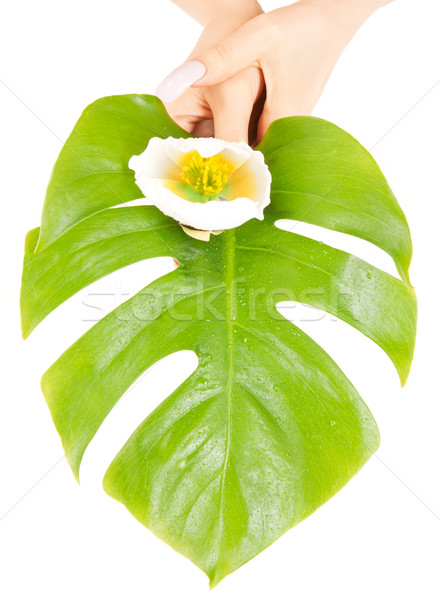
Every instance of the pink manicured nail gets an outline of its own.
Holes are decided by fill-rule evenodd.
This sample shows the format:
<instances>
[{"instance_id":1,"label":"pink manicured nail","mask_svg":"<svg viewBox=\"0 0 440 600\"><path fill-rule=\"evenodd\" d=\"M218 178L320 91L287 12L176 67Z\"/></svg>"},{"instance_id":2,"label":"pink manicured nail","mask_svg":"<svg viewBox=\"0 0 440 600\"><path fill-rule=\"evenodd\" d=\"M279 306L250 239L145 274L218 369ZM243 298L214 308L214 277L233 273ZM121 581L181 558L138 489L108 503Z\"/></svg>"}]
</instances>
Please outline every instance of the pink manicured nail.
<instances>
[{"instance_id":1,"label":"pink manicured nail","mask_svg":"<svg viewBox=\"0 0 440 600\"><path fill-rule=\"evenodd\" d=\"M206 72L206 67L202 62L193 60L183 63L169 74L158 87L155 94L165 103L171 102L176 99L188 89L192 85L202 77Z\"/></svg>"}]
</instances>

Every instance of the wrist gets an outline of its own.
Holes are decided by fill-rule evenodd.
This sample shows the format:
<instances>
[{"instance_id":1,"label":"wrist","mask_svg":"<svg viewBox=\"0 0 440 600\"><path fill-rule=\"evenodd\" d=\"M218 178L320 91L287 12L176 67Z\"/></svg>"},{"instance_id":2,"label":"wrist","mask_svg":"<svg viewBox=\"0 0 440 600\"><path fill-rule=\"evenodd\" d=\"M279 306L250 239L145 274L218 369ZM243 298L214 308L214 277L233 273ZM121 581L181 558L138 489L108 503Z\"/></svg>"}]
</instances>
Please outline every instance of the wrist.
<instances>
[{"instance_id":1,"label":"wrist","mask_svg":"<svg viewBox=\"0 0 440 600\"><path fill-rule=\"evenodd\" d=\"M299 5L305 4L319 15L329 36L341 50L345 47L357 31L372 14L380 7L391 2L393 0L300 0ZM298 6L298 3L291 6L293 7Z\"/></svg>"},{"instance_id":2,"label":"wrist","mask_svg":"<svg viewBox=\"0 0 440 600\"><path fill-rule=\"evenodd\" d=\"M354 25L359 27L377 10L387 4L391 3L392 0L317 0L321 5L324 8L332 12L336 17L350 25Z\"/></svg>"}]
</instances>

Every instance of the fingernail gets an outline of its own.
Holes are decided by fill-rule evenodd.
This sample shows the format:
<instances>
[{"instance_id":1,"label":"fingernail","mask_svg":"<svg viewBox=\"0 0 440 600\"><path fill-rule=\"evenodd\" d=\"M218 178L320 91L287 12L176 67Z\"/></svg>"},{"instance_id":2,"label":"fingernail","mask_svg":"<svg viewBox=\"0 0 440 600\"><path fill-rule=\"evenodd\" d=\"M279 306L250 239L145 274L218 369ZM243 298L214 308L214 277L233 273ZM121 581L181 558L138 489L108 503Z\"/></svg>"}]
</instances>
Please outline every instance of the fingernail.
<instances>
[{"instance_id":1,"label":"fingernail","mask_svg":"<svg viewBox=\"0 0 440 600\"><path fill-rule=\"evenodd\" d=\"M192 85L202 77L206 72L206 67L202 62L193 60L184 63L171 72L158 87L155 94L165 103L171 102L176 99L188 89Z\"/></svg>"}]
</instances>

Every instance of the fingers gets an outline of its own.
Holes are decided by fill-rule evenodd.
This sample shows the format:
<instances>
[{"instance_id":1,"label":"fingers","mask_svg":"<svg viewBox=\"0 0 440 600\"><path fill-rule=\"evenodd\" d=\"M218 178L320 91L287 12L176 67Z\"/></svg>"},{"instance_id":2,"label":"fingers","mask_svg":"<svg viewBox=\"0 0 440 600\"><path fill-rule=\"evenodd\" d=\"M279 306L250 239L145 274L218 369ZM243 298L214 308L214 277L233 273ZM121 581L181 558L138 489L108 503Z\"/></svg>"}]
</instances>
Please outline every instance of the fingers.
<instances>
[{"instance_id":1,"label":"fingers","mask_svg":"<svg viewBox=\"0 0 440 600\"><path fill-rule=\"evenodd\" d=\"M174 101L192 86L197 87L211 86L223 82L246 68L250 66L259 66L264 52L264 48L270 47L272 38L274 34L273 28L270 23L265 21L266 15L262 14L250 20L219 43L195 56L191 60L184 63L171 72L159 86L156 91L156 95L166 104Z\"/></svg>"},{"instance_id":2,"label":"fingers","mask_svg":"<svg viewBox=\"0 0 440 600\"><path fill-rule=\"evenodd\" d=\"M170 116L187 131L199 136L212 135L212 118L214 122L214 133L216 137L228 141L249 140L249 122L255 103L265 85L261 69L256 66L260 64L264 46L270 43L269 39L272 28L261 20L266 16L262 14L249 21L244 25L215 46L202 52L173 71L159 86L156 93L165 104Z\"/></svg>"},{"instance_id":3,"label":"fingers","mask_svg":"<svg viewBox=\"0 0 440 600\"><path fill-rule=\"evenodd\" d=\"M325 78L315 78L301 74L294 77L289 73L282 74L279 68L275 81L271 74L265 73L266 78L267 96L258 124L257 143L261 141L266 133L268 128L272 122L278 119L295 115L310 116L323 90L326 80Z\"/></svg>"},{"instance_id":4,"label":"fingers","mask_svg":"<svg viewBox=\"0 0 440 600\"><path fill-rule=\"evenodd\" d=\"M264 79L260 69L251 67L220 84L205 88L190 88L179 98L165 105L169 114L182 128L198 137L215 137L229 141L248 141L249 120L256 101L259 97L264 87Z\"/></svg>"},{"instance_id":5,"label":"fingers","mask_svg":"<svg viewBox=\"0 0 440 600\"><path fill-rule=\"evenodd\" d=\"M214 128L214 123L213 119L205 119L207 120L202 120L195 125L191 133L197 137L215 137Z\"/></svg>"},{"instance_id":6,"label":"fingers","mask_svg":"<svg viewBox=\"0 0 440 600\"><path fill-rule=\"evenodd\" d=\"M273 30L264 13L252 19L214 46L195 56L194 60L204 65L206 69L205 74L193 83L197 87L214 85L222 82L250 66L259 66L265 49L270 46Z\"/></svg>"},{"instance_id":7,"label":"fingers","mask_svg":"<svg viewBox=\"0 0 440 600\"><path fill-rule=\"evenodd\" d=\"M198 123L207 120L212 120L212 112L201 90L191 88L185 92L182 96L172 102L166 103L165 107L168 113L177 124L188 132L196 135L200 135L196 130Z\"/></svg>"},{"instance_id":8,"label":"fingers","mask_svg":"<svg viewBox=\"0 0 440 600\"><path fill-rule=\"evenodd\" d=\"M260 69L253 67L241 72L217 86L206 89L206 95L213 113L215 137L231 142L242 141L248 142L249 130L249 123L254 104L263 89L263 78Z\"/></svg>"},{"instance_id":9,"label":"fingers","mask_svg":"<svg viewBox=\"0 0 440 600\"><path fill-rule=\"evenodd\" d=\"M214 120L214 129L215 137L226 141L233 142L243 141L248 142L248 132L250 115L252 110L252 104L241 100L238 104L233 98L230 98L215 109L213 106Z\"/></svg>"},{"instance_id":10,"label":"fingers","mask_svg":"<svg viewBox=\"0 0 440 600\"><path fill-rule=\"evenodd\" d=\"M192 60L184 63L175 69L161 82L156 91L157 97L165 103L171 103L179 97L198 80L206 73L206 68L204 64L196 60Z\"/></svg>"}]
</instances>

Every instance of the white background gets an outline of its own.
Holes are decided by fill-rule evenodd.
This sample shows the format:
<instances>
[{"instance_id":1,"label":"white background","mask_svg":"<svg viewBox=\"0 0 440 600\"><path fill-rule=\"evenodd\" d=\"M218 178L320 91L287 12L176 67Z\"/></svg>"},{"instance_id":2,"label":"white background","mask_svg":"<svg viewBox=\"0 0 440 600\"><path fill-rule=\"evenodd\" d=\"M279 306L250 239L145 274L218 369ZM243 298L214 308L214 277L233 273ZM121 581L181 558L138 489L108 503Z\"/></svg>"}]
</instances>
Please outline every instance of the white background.
<instances>
[{"instance_id":1,"label":"white background","mask_svg":"<svg viewBox=\"0 0 440 600\"><path fill-rule=\"evenodd\" d=\"M135 427L164 395L161 386L174 370L176 379L191 370L191 361L158 368L141 380L114 410L87 452L81 472L83 485L78 487L63 456L62 448L38 385L41 374L98 317L170 267L169 259L135 265L97 282L57 309L24 343L20 336L18 304L23 242L26 231L38 225L46 184L58 152L84 107L96 98L116 93L153 92L161 79L188 55L200 28L166 0L76 0L70 3L56 0L6 2L0 13L1 242L2 280L1 302L2 396L0 426L1 493L0 498L0 596L6 600L40 597L51 599L138 598L226 598L365 599L411 598L438 599L440 595L439 567L440 501L439 466L440 451L439 354L439 302L440 104L440 8L437 0L397 1L372 17L345 51L315 112L349 131L370 150L383 169L410 222L415 250L411 274L419 299L420 313L416 354L407 386L402 390L389 359L375 345L343 323L295 306L290 313L297 323L320 342L352 380L377 419L383 440L379 452L335 498L210 592L205 575L136 522L123 507L103 494L99 479L114 454ZM392 261L381 252L352 238L305 227L296 228L346 249L393 273ZM262 3L266 10L278 4L267 1Z\"/></svg>"}]
</instances>

